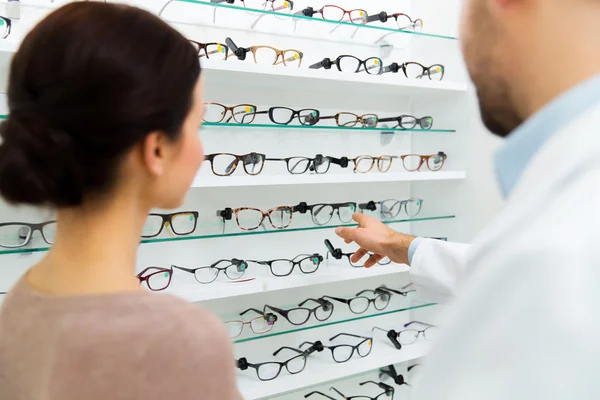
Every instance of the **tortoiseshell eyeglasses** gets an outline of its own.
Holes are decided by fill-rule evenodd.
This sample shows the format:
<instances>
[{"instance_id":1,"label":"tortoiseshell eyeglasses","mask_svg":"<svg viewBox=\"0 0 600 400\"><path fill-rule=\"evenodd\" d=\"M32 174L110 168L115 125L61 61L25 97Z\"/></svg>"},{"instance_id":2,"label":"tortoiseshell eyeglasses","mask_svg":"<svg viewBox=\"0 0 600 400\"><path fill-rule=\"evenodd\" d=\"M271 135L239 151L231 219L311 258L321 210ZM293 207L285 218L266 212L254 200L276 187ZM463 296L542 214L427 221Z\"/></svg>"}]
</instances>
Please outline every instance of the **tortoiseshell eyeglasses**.
<instances>
[{"instance_id":1,"label":"tortoiseshell eyeglasses","mask_svg":"<svg viewBox=\"0 0 600 400\"><path fill-rule=\"evenodd\" d=\"M199 58L203 58L204 57L208 59L212 58L220 60L226 60L229 52L229 48L225 45L220 43L215 42L207 43L201 43L196 41L190 40L190 42L196 50Z\"/></svg>"},{"instance_id":2,"label":"tortoiseshell eyeglasses","mask_svg":"<svg viewBox=\"0 0 600 400\"><path fill-rule=\"evenodd\" d=\"M238 60L243 61L246 59L247 53L252 53L255 64L276 65L282 64L285 66L300 67L303 59L303 53L294 49L281 50L270 46L261 45L248 47L246 48L238 47L229 36L225 41L233 53L228 54L228 58L234 56L238 58Z\"/></svg>"}]
</instances>

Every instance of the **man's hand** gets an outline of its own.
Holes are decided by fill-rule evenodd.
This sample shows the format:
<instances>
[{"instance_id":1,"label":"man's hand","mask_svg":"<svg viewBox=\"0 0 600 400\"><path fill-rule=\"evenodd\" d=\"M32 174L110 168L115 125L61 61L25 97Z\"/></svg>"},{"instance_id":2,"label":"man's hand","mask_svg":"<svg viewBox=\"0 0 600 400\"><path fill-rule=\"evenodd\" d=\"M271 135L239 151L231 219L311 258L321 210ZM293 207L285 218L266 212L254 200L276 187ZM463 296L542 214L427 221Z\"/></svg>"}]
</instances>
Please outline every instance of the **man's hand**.
<instances>
[{"instance_id":1,"label":"man's hand","mask_svg":"<svg viewBox=\"0 0 600 400\"><path fill-rule=\"evenodd\" d=\"M357 262L365 256L369 252L374 254L365 262L365 267L369 268L385 257L389 257L393 262L403 264L409 264L408 251L410 244L415 237L396 232L381 222L373 218L363 214L355 213L352 218L360 225L355 228L341 227L336 229L336 234L345 240L346 243L356 242L361 248L352 256L352 262Z\"/></svg>"}]
</instances>

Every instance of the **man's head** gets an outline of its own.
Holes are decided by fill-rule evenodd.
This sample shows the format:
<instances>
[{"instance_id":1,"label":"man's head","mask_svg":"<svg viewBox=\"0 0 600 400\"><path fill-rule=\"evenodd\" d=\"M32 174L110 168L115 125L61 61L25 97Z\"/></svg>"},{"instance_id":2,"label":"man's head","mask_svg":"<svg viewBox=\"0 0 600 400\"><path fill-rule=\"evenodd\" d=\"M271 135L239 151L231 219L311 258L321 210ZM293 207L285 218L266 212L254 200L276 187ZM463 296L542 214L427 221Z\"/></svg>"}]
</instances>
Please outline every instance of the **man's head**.
<instances>
[{"instance_id":1,"label":"man's head","mask_svg":"<svg viewBox=\"0 0 600 400\"><path fill-rule=\"evenodd\" d=\"M464 0L464 6L461 32L463 52L469 72L477 90L483 122L488 129L495 134L504 137L545 104L568 88L600 71L596 62L600 56L596 40L600 31L600 0Z\"/></svg>"}]
</instances>

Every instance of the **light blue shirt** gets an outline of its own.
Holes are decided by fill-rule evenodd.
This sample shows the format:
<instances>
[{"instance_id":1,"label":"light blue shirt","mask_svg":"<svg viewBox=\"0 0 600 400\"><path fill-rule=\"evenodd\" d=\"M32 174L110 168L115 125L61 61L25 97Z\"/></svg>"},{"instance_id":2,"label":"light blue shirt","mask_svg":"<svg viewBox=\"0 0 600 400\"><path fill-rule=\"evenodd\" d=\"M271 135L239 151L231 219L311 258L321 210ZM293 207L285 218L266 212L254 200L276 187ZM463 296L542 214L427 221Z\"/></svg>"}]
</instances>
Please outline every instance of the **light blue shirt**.
<instances>
[{"instance_id":1,"label":"light blue shirt","mask_svg":"<svg viewBox=\"0 0 600 400\"><path fill-rule=\"evenodd\" d=\"M558 131L596 104L600 103L600 74L571 88L553 100L515 129L507 138L504 144L495 155L495 164L497 177L502 193L506 197L511 193L531 159L554 133ZM408 256L409 262L412 262L413 255L423 238L416 238L409 247Z\"/></svg>"}]
</instances>

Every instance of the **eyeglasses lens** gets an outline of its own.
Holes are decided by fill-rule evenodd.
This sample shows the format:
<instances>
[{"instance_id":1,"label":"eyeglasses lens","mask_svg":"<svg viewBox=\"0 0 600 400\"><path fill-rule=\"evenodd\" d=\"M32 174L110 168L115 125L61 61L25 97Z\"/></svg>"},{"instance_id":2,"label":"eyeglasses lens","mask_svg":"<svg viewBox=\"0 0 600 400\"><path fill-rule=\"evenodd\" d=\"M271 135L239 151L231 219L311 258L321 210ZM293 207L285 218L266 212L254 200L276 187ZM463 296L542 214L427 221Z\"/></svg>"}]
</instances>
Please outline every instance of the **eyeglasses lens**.
<instances>
[{"instance_id":1,"label":"eyeglasses lens","mask_svg":"<svg viewBox=\"0 0 600 400\"><path fill-rule=\"evenodd\" d=\"M439 329L436 327L430 327L426 329L425 328L424 335L425 339L429 341L433 341L438 337Z\"/></svg>"},{"instance_id":2,"label":"eyeglasses lens","mask_svg":"<svg viewBox=\"0 0 600 400\"><path fill-rule=\"evenodd\" d=\"M385 309L388 305L390 300L390 296L386 294L380 294L375 298L374 305L377 310L381 310Z\"/></svg>"},{"instance_id":3,"label":"eyeglasses lens","mask_svg":"<svg viewBox=\"0 0 600 400\"><path fill-rule=\"evenodd\" d=\"M232 280L241 279L244 274L246 270L245 265L246 264L241 264L243 265L232 265L228 266L225 270L225 273L228 278ZM225 265L221 265L219 266L223 266Z\"/></svg>"},{"instance_id":4,"label":"eyeglasses lens","mask_svg":"<svg viewBox=\"0 0 600 400\"><path fill-rule=\"evenodd\" d=\"M404 30L409 28L412 27L413 23L410 18L406 15L405 14L401 14L396 17L396 21L398 28L399 29Z\"/></svg>"},{"instance_id":5,"label":"eyeglasses lens","mask_svg":"<svg viewBox=\"0 0 600 400\"><path fill-rule=\"evenodd\" d=\"M265 160L263 154L252 153L251 154L245 155L243 160L244 162L244 168L246 172L250 175L256 175L260 173L264 165Z\"/></svg>"},{"instance_id":6,"label":"eyeglasses lens","mask_svg":"<svg viewBox=\"0 0 600 400\"><path fill-rule=\"evenodd\" d=\"M171 277L170 271L160 271L153 273L147 277L147 281L148 287L152 290L156 291L160 291L166 289L169 285Z\"/></svg>"},{"instance_id":7,"label":"eyeglasses lens","mask_svg":"<svg viewBox=\"0 0 600 400\"><path fill-rule=\"evenodd\" d=\"M266 2L268 3L272 3L270 7L268 6L265 8L271 8L271 11L281 13L289 14L292 10L292 6L290 2L285 0L276 0L272 2ZM278 17L282 19L284 18L280 17Z\"/></svg>"},{"instance_id":8,"label":"eyeglasses lens","mask_svg":"<svg viewBox=\"0 0 600 400\"><path fill-rule=\"evenodd\" d=\"M243 330L243 323L240 321L226 321L224 324L229 334L230 338L235 338L241 335L241 334Z\"/></svg>"},{"instance_id":9,"label":"eyeglasses lens","mask_svg":"<svg viewBox=\"0 0 600 400\"><path fill-rule=\"evenodd\" d=\"M212 163L212 169L215 174L219 176L227 176L232 174L235 170L238 164L238 160L236 156L229 154L218 154L213 158Z\"/></svg>"},{"instance_id":10,"label":"eyeglasses lens","mask_svg":"<svg viewBox=\"0 0 600 400\"><path fill-rule=\"evenodd\" d=\"M221 122L224 118L226 110L224 106L216 104L205 103L205 109L203 117L204 122L217 123Z\"/></svg>"},{"instance_id":11,"label":"eyeglasses lens","mask_svg":"<svg viewBox=\"0 0 600 400\"><path fill-rule=\"evenodd\" d=\"M344 223L347 223L352 221L352 216L355 212L355 208L354 204L343 204L345 205L340 205L338 208L338 213L340 221Z\"/></svg>"},{"instance_id":12,"label":"eyeglasses lens","mask_svg":"<svg viewBox=\"0 0 600 400\"><path fill-rule=\"evenodd\" d=\"M363 357L369 355L372 349L372 340L370 339L363 342L357 347L357 351L360 356Z\"/></svg>"},{"instance_id":13,"label":"eyeglasses lens","mask_svg":"<svg viewBox=\"0 0 600 400\"><path fill-rule=\"evenodd\" d=\"M299 67L301 63L302 58L299 52L292 50L288 50L283 53L283 56L285 61L285 65L289 67Z\"/></svg>"},{"instance_id":14,"label":"eyeglasses lens","mask_svg":"<svg viewBox=\"0 0 600 400\"><path fill-rule=\"evenodd\" d=\"M171 223L171 227L174 233L181 235L185 235L190 234L194 231L196 224L196 219L194 214L186 213L180 213L182 214L177 214L172 217Z\"/></svg>"},{"instance_id":15,"label":"eyeglasses lens","mask_svg":"<svg viewBox=\"0 0 600 400\"><path fill-rule=\"evenodd\" d=\"M201 283L206 284L210 283L216 280L219 273L219 271L217 268L209 267L204 267L197 269L194 274L197 281Z\"/></svg>"},{"instance_id":16,"label":"eyeglasses lens","mask_svg":"<svg viewBox=\"0 0 600 400\"><path fill-rule=\"evenodd\" d=\"M256 110L254 106L250 105L238 105L233 108L233 118L237 123L248 124L253 122L256 115Z\"/></svg>"},{"instance_id":17,"label":"eyeglasses lens","mask_svg":"<svg viewBox=\"0 0 600 400\"><path fill-rule=\"evenodd\" d=\"M359 156L355 161L355 169L356 171L361 173L365 173L369 172L372 168L374 163L374 158L370 156Z\"/></svg>"},{"instance_id":18,"label":"eyeglasses lens","mask_svg":"<svg viewBox=\"0 0 600 400\"><path fill-rule=\"evenodd\" d=\"M257 374L259 378L264 381L275 379L279 374L281 367L280 363L267 363L259 366L257 370Z\"/></svg>"},{"instance_id":19,"label":"eyeglasses lens","mask_svg":"<svg viewBox=\"0 0 600 400\"><path fill-rule=\"evenodd\" d=\"M356 24L366 24L368 16L365 10L353 10L351 11L350 12L350 16L351 22L355 23Z\"/></svg>"},{"instance_id":20,"label":"eyeglasses lens","mask_svg":"<svg viewBox=\"0 0 600 400\"><path fill-rule=\"evenodd\" d=\"M405 66L406 75L410 78L416 79L419 78L423 78L427 73L423 68L421 65L414 63L406 63Z\"/></svg>"},{"instance_id":21,"label":"eyeglasses lens","mask_svg":"<svg viewBox=\"0 0 600 400\"><path fill-rule=\"evenodd\" d=\"M278 260L271 263L271 272L276 276L285 276L289 275L292 271L293 267L293 263L287 260Z\"/></svg>"},{"instance_id":22,"label":"eyeglasses lens","mask_svg":"<svg viewBox=\"0 0 600 400\"><path fill-rule=\"evenodd\" d=\"M285 228L290 225L292 217L292 213L291 209L286 207L282 207L271 211L269 215L271 222L275 228L280 229Z\"/></svg>"},{"instance_id":23,"label":"eyeglasses lens","mask_svg":"<svg viewBox=\"0 0 600 400\"><path fill-rule=\"evenodd\" d=\"M318 110L310 109L306 109L304 110L300 110L299 113L299 120L302 125L309 125L311 126L316 124L319 120L319 114Z\"/></svg>"},{"instance_id":24,"label":"eyeglasses lens","mask_svg":"<svg viewBox=\"0 0 600 400\"><path fill-rule=\"evenodd\" d=\"M433 122L433 118L429 117L424 117L420 119L420 125L422 129L431 129Z\"/></svg>"},{"instance_id":25,"label":"eyeglasses lens","mask_svg":"<svg viewBox=\"0 0 600 400\"><path fill-rule=\"evenodd\" d=\"M310 310L302 308L298 308L290 310L287 316L289 322L295 325L300 325L305 323L308 319L310 315Z\"/></svg>"},{"instance_id":26,"label":"eyeglasses lens","mask_svg":"<svg viewBox=\"0 0 600 400\"><path fill-rule=\"evenodd\" d=\"M396 217L400 212L401 208L401 204L399 201L395 200L387 200L383 202L382 201L380 211L383 218L386 219Z\"/></svg>"},{"instance_id":27,"label":"eyeglasses lens","mask_svg":"<svg viewBox=\"0 0 600 400\"><path fill-rule=\"evenodd\" d=\"M356 125L358 121L358 116L354 114L350 113L339 113L337 116L337 123L339 126L348 127L352 127Z\"/></svg>"},{"instance_id":28,"label":"eyeglasses lens","mask_svg":"<svg viewBox=\"0 0 600 400\"><path fill-rule=\"evenodd\" d=\"M55 221L46 225L42 228L42 235L45 241L49 244L53 244L56 236L57 225ZM29 228L26 228L25 232L27 232Z\"/></svg>"},{"instance_id":29,"label":"eyeglasses lens","mask_svg":"<svg viewBox=\"0 0 600 400\"><path fill-rule=\"evenodd\" d=\"M329 170L330 164L330 159L326 157L320 156L316 156L313 162L315 173L321 174L325 173Z\"/></svg>"},{"instance_id":30,"label":"eyeglasses lens","mask_svg":"<svg viewBox=\"0 0 600 400\"><path fill-rule=\"evenodd\" d=\"M206 54L208 54L207 58L211 59L224 60L227 58L227 50L225 46L218 44L208 44L206 47Z\"/></svg>"},{"instance_id":31,"label":"eyeglasses lens","mask_svg":"<svg viewBox=\"0 0 600 400\"><path fill-rule=\"evenodd\" d=\"M301 372L305 368L306 362L306 357L302 355L295 357L287 362L286 366L289 373L294 374Z\"/></svg>"},{"instance_id":32,"label":"eyeglasses lens","mask_svg":"<svg viewBox=\"0 0 600 400\"><path fill-rule=\"evenodd\" d=\"M256 318L251 321L251 328L253 332L257 334L269 332L273 328L274 324L274 322L271 318L270 320L269 317L265 318L261 316L261 317Z\"/></svg>"},{"instance_id":33,"label":"eyeglasses lens","mask_svg":"<svg viewBox=\"0 0 600 400\"><path fill-rule=\"evenodd\" d=\"M406 129L412 129L416 126L417 122L416 118L412 116L402 116L400 124L401 128Z\"/></svg>"},{"instance_id":34,"label":"eyeglasses lens","mask_svg":"<svg viewBox=\"0 0 600 400\"><path fill-rule=\"evenodd\" d=\"M368 309L369 305L369 299L365 297L356 297L350 301L349 306L351 311L358 314L364 313Z\"/></svg>"},{"instance_id":35,"label":"eyeglasses lens","mask_svg":"<svg viewBox=\"0 0 600 400\"><path fill-rule=\"evenodd\" d=\"M389 171L390 168L392 163L392 158L389 156L381 156L378 160L378 168L380 172L385 172Z\"/></svg>"},{"instance_id":36,"label":"eyeglasses lens","mask_svg":"<svg viewBox=\"0 0 600 400\"><path fill-rule=\"evenodd\" d=\"M408 199L406 203L406 212L408 216L413 217L419 214L421 208L422 202L420 199Z\"/></svg>"},{"instance_id":37,"label":"eyeglasses lens","mask_svg":"<svg viewBox=\"0 0 600 400\"><path fill-rule=\"evenodd\" d=\"M237 216L237 221L240 228L247 230L252 230L258 228L261 224L263 219L263 215L261 211L254 209L244 209L238 211Z\"/></svg>"},{"instance_id":38,"label":"eyeglasses lens","mask_svg":"<svg viewBox=\"0 0 600 400\"><path fill-rule=\"evenodd\" d=\"M421 157L417 155L409 155L405 157L404 156L403 162L404 168L409 171L415 171L419 169L421 164Z\"/></svg>"},{"instance_id":39,"label":"eyeglasses lens","mask_svg":"<svg viewBox=\"0 0 600 400\"><path fill-rule=\"evenodd\" d=\"M336 6L324 6L322 9L322 15L323 19L325 19L335 21L340 21L344 18L345 14L344 10Z\"/></svg>"},{"instance_id":40,"label":"eyeglasses lens","mask_svg":"<svg viewBox=\"0 0 600 400\"><path fill-rule=\"evenodd\" d=\"M294 111L288 108L282 107L273 107L270 111L270 115L273 122L277 124L282 124L286 125L291 122L294 115Z\"/></svg>"},{"instance_id":41,"label":"eyeglasses lens","mask_svg":"<svg viewBox=\"0 0 600 400\"><path fill-rule=\"evenodd\" d=\"M428 166L431 170L436 171L442 168L444 162L444 158L441 156L437 155L429 158L428 162Z\"/></svg>"},{"instance_id":42,"label":"eyeglasses lens","mask_svg":"<svg viewBox=\"0 0 600 400\"><path fill-rule=\"evenodd\" d=\"M344 72L354 73L358 72L360 66L360 62L357 58L349 56L344 56L346 57L341 57L339 60L339 66L341 71Z\"/></svg>"},{"instance_id":43,"label":"eyeglasses lens","mask_svg":"<svg viewBox=\"0 0 600 400\"><path fill-rule=\"evenodd\" d=\"M370 58L366 60L365 59L366 71L368 74L377 75L381 74L382 70L382 61L378 58Z\"/></svg>"},{"instance_id":44,"label":"eyeglasses lens","mask_svg":"<svg viewBox=\"0 0 600 400\"><path fill-rule=\"evenodd\" d=\"M331 317L331 316L333 312L333 307L331 304L327 303L328 304L323 305L316 309L315 314L316 319L320 321L324 321Z\"/></svg>"},{"instance_id":45,"label":"eyeglasses lens","mask_svg":"<svg viewBox=\"0 0 600 400\"><path fill-rule=\"evenodd\" d=\"M374 128L377 126L378 122L378 117L375 115L364 115L362 118L361 122L364 127L370 128Z\"/></svg>"},{"instance_id":46,"label":"eyeglasses lens","mask_svg":"<svg viewBox=\"0 0 600 400\"><path fill-rule=\"evenodd\" d=\"M399 342L402 344L407 345L415 343L418 337L419 332L416 330L404 330L399 333L398 338Z\"/></svg>"},{"instance_id":47,"label":"eyeglasses lens","mask_svg":"<svg viewBox=\"0 0 600 400\"><path fill-rule=\"evenodd\" d=\"M431 80L442 80L444 73L444 67L440 65L434 65L429 68L429 76Z\"/></svg>"},{"instance_id":48,"label":"eyeglasses lens","mask_svg":"<svg viewBox=\"0 0 600 400\"><path fill-rule=\"evenodd\" d=\"M149 215L147 218L142 231L142 237L152 237L158 234L162 227L163 221L162 217L153 215ZM0 232L0 237L3 236ZM0 231L4 228L0 228Z\"/></svg>"},{"instance_id":49,"label":"eyeglasses lens","mask_svg":"<svg viewBox=\"0 0 600 400\"><path fill-rule=\"evenodd\" d=\"M306 258L300 262L300 268L303 273L312 273L316 271L319 267L320 263L320 259L319 258L315 256L311 256L311 257Z\"/></svg>"},{"instance_id":50,"label":"eyeglasses lens","mask_svg":"<svg viewBox=\"0 0 600 400\"><path fill-rule=\"evenodd\" d=\"M293 157L288 160L287 164L288 170L291 174L301 174L305 173L308 169L310 165L310 159L303 157Z\"/></svg>"},{"instance_id":51,"label":"eyeglasses lens","mask_svg":"<svg viewBox=\"0 0 600 400\"><path fill-rule=\"evenodd\" d=\"M333 351L333 357L336 362L344 362L348 361L351 357L353 353L353 347L349 345L343 345L336 347Z\"/></svg>"},{"instance_id":52,"label":"eyeglasses lens","mask_svg":"<svg viewBox=\"0 0 600 400\"><path fill-rule=\"evenodd\" d=\"M267 47L259 47L255 49L255 59L257 64L272 65L276 63L277 54L275 50L271 48Z\"/></svg>"},{"instance_id":53,"label":"eyeglasses lens","mask_svg":"<svg viewBox=\"0 0 600 400\"><path fill-rule=\"evenodd\" d=\"M312 208L312 216L313 222L317 225L324 225L328 223L331 219L333 214L334 208L330 205L318 205Z\"/></svg>"},{"instance_id":54,"label":"eyeglasses lens","mask_svg":"<svg viewBox=\"0 0 600 400\"><path fill-rule=\"evenodd\" d=\"M3 39L7 38L10 32L9 33L9 28L8 24L4 19L0 18L0 37Z\"/></svg>"}]
</instances>

